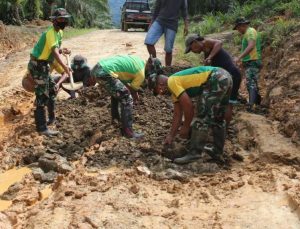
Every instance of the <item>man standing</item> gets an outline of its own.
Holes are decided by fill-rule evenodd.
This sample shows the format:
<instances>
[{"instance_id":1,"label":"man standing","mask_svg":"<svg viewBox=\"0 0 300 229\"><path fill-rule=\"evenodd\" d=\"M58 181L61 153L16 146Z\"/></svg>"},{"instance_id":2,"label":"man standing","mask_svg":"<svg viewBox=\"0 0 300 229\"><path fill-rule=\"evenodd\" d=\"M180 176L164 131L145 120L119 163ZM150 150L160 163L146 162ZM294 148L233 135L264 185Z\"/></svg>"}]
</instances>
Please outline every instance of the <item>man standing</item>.
<instances>
[{"instance_id":1,"label":"man standing","mask_svg":"<svg viewBox=\"0 0 300 229\"><path fill-rule=\"evenodd\" d=\"M68 19L70 16L65 9L61 8L55 10L51 17L53 25L49 27L47 31L44 32L34 47L31 53L28 69L36 84L35 88L36 102L35 100L36 109L34 113L35 122L37 131L42 135L51 136L59 134L57 133L59 132L48 129L47 124L45 106L48 107L49 120L55 120L55 99L56 93L62 81L55 85L53 80L50 75L50 65L55 60L61 65L67 75L70 75L70 68L64 64L60 54L64 51L60 49L62 41L63 31L68 23Z\"/></svg>"},{"instance_id":2,"label":"man standing","mask_svg":"<svg viewBox=\"0 0 300 229\"><path fill-rule=\"evenodd\" d=\"M164 34L165 38L165 62L166 66L171 66L172 62L172 56L173 48L178 27L179 16L181 11L182 16L184 20L184 35L188 35L188 21L187 0L156 0L156 2L152 20L151 26L147 34L145 41L149 54L154 58L156 58L156 52L155 45L162 35Z\"/></svg>"},{"instance_id":3,"label":"man standing","mask_svg":"<svg viewBox=\"0 0 300 229\"><path fill-rule=\"evenodd\" d=\"M143 137L143 134L140 134L133 131L133 119L132 115L133 105L133 100L137 101L139 99L138 92L145 78L145 64L143 60L136 56L130 55L119 55L100 60L92 70L91 72L91 76L96 78L99 83L105 87L105 88L111 96L111 109L112 121L116 120L121 122L121 130L123 135L128 138L138 139ZM120 118L119 111L119 102L121 105L121 116Z\"/></svg>"},{"instance_id":4,"label":"man standing","mask_svg":"<svg viewBox=\"0 0 300 229\"><path fill-rule=\"evenodd\" d=\"M174 112L171 130L165 139L165 144L170 145L180 129L180 136L188 139L191 123L194 117L194 109L191 97L198 97L197 102L197 113L195 121L193 123L189 151L184 157L175 159L174 162L178 164L184 164L192 162L200 158L203 151L207 152L213 159L220 160L222 157L225 140L225 126L224 117L226 108L228 104L232 86L232 78L228 72L220 68L208 66L201 66L199 67L191 68L177 73L169 77L154 74L150 76L148 84L150 89L156 94L164 94L169 90L172 94L174 105ZM213 146L208 148L207 144L208 134L210 129L212 129L213 137ZM184 123L181 122L184 115Z\"/></svg>"},{"instance_id":5,"label":"man standing","mask_svg":"<svg viewBox=\"0 0 300 229\"><path fill-rule=\"evenodd\" d=\"M241 61L245 70L246 80L247 89L249 94L249 104L248 111L253 111L254 104L259 105L261 100L258 84L259 74L262 64L261 43L261 39L259 33L253 28L249 26L250 22L244 18L238 18L235 23L234 31L236 30L243 35L242 42L242 50L240 56L235 59L237 63Z\"/></svg>"}]
</instances>

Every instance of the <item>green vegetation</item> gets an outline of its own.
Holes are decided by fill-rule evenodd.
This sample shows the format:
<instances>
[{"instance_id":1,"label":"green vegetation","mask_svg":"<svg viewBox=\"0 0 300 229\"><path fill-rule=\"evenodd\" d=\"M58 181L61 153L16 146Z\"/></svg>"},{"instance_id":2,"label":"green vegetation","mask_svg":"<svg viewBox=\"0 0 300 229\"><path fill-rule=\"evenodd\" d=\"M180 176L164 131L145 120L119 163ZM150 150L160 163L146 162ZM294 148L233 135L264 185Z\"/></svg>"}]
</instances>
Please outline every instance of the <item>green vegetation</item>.
<instances>
[{"instance_id":1,"label":"green vegetation","mask_svg":"<svg viewBox=\"0 0 300 229\"><path fill-rule=\"evenodd\" d=\"M261 33L264 47L269 46L275 49L278 48L289 34L300 29L300 7L299 0L264 0L232 1L231 0L227 7L222 7L221 0L214 0L215 4L213 12L207 10L211 5L208 4L208 0L201 1L195 0L190 0L189 5L191 17L190 32L193 33L198 33L204 36L209 34L232 30L235 19L241 16L251 20L251 25L258 29ZM182 53L184 49L184 40L183 36L179 35L176 41L180 52L177 57L180 60L185 60L194 64L199 63L199 57L195 57L194 55L183 55ZM230 42L224 44L225 47L230 49L234 54L241 43L241 37L237 34L235 34ZM196 9L204 13L201 15L194 15L197 11Z\"/></svg>"},{"instance_id":2,"label":"green vegetation","mask_svg":"<svg viewBox=\"0 0 300 229\"><path fill-rule=\"evenodd\" d=\"M71 25L77 28L90 28L92 27L107 28L111 26L111 19L109 13L108 0L0 0L0 18L5 24L9 24L20 25L25 21L29 21L38 19L42 19L47 20L55 8L62 7L66 8L68 12L72 14Z\"/></svg>"}]
</instances>

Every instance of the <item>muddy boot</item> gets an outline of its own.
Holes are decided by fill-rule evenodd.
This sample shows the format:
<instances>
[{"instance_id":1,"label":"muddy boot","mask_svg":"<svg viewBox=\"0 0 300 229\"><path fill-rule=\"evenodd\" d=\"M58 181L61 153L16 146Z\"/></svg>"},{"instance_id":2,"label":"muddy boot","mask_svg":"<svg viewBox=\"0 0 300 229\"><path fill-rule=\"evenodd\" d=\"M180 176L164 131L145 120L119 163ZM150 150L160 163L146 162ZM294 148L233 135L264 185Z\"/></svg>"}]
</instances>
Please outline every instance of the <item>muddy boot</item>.
<instances>
[{"instance_id":1,"label":"muddy boot","mask_svg":"<svg viewBox=\"0 0 300 229\"><path fill-rule=\"evenodd\" d=\"M137 133L133 131L132 124L133 123L132 116L132 108L130 107L125 107L122 103L121 108L121 112L122 130L122 135L126 137L126 138L139 139L144 137L144 134L140 133Z\"/></svg>"},{"instance_id":2,"label":"muddy boot","mask_svg":"<svg viewBox=\"0 0 300 229\"><path fill-rule=\"evenodd\" d=\"M116 99L112 97L111 98L111 110L112 124L115 124L116 122L119 123L120 121L119 107L119 101Z\"/></svg>"},{"instance_id":3,"label":"muddy boot","mask_svg":"<svg viewBox=\"0 0 300 229\"><path fill-rule=\"evenodd\" d=\"M212 130L213 132L213 147L204 146L204 150L212 159L217 161L218 162L224 162L223 153L225 142L226 135L225 128L225 127L214 126Z\"/></svg>"},{"instance_id":4,"label":"muddy boot","mask_svg":"<svg viewBox=\"0 0 300 229\"><path fill-rule=\"evenodd\" d=\"M49 101L48 104L47 109L48 107L48 117L47 126L49 126L55 123L56 120L55 115L55 102L53 101Z\"/></svg>"},{"instance_id":5,"label":"muddy boot","mask_svg":"<svg viewBox=\"0 0 300 229\"><path fill-rule=\"evenodd\" d=\"M35 121L36 125L36 128L39 133L39 134L49 136L55 136L59 134L59 132L57 131L50 130L47 128L46 121L46 113L44 107L37 107L35 111L34 112Z\"/></svg>"},{"instance_id":6,"label":"muddy boot","mask_svg":"<svg viewBox=\"0 0 300 229\"><path fill-rule=\"evenodd\" d=\"M207 139L207 131L200 130L193 128L190 143L190 147L189 151L184 157L178 158L174 160L174 163L179 164L186 164L197 161L197 160L201 158L204 145Z\"/></svg>"},{"instance_id":7,"label":"muddy boot","mask_svg":"<svg viewBox=\"0 0 300 229\"><path fill-rule=\"evenodd\" d=\"M256 89L255 88L251 88L249 91L249 104L247 110L249 112L253 112L253 109L255 103L256 105L258 98L258 94Z\"/></svg>"}]
</instances>

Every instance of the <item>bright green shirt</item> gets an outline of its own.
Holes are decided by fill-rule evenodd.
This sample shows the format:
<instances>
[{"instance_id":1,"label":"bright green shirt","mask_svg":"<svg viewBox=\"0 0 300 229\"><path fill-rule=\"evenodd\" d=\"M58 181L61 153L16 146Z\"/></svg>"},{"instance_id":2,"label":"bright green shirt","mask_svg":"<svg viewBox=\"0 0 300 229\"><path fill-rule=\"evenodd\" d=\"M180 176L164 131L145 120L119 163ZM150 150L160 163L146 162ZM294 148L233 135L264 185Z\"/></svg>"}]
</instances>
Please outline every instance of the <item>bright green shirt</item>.
<instances>
[{"instance_id":1,"label":"bright green shirt","mask_svg":"<svg viewBox=\"0 0 300 229\"><path fill-rule=\"evenodd\" d=\"M199 95L202 91L202 87L201 86L206 83L211 73L216 71L220 68L208 66L200 66L198 67L192 68L181 71L173 75L168 78L168 86L169 90L172 94L172 98L174 102L177 102L180 96L185 92L191 97L195 97Z\"/></svg>"},{"instance_id":2,"label":"bright green shirt","mask_svg":"<svg viewBox=\"0 0 300 229\"><path fill-rule=\"evenodd\" d=\"M132 55L117 55L119 56L115 56L100 60L99 63L105 72L118 79L125 83L128 83L134 90L138 90L142 84L145 79L145 64L143 60L139 57Z\"/></svg>"},{"instance_id":3,"label":"bright green shirt","mask_svg":"<svg viewBox=\"0 0 300 229\"><path fill-rule=\"evenodd\" d=\"M36 59L41 60L52 62L54 59L54 55L53 57L52 51L54 48L58 48L60 47L62 42L63 32L62 30L56 31L53 26L50 26L47 31L44 32L41 36L39 40L34 47L31 53L31 55L35 57Z\"/></svg>"},{"instance_id":4,"label":"bright green shirt","mask_svg":"<svg viewBox=\"0 0 300 229\"><path fill-rule=\"evenodd\" d=\"M244 62L246 62L256 60L261 60L261 55L262 57L261 50L261 38L259 33L253 28L249 27L243 37L242 42L242 51L243 53L248 46L249 42L250 41L252 40L256 42L256 47L246 56L241 60Z\"/></svg>"}]
</instances>

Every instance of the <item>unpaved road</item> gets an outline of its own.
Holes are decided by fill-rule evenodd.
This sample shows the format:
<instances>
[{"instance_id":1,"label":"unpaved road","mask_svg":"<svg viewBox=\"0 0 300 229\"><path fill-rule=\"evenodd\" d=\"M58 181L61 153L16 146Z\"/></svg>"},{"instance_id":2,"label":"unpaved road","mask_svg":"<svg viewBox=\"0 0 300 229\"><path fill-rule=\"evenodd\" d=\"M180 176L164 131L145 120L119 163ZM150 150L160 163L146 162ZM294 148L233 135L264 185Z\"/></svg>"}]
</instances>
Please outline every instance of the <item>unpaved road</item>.
<instances>
[{"instance_id":1,"label":"unpaved road","mask_svg":"<svg viewBox=\"0 0 300 229\"><path fill-rule=\"evenodd\" d=\"M30 166L35 171L40 167L44 170L54 166L52 161L43 164L45 153L49 153L48 157L61 155L71 162L74 169L69 173L59 175L54 183L50 181L50 188L40 181L40 176L26 175L22 181L11 187L4 197L12 205L0 215L0 228L34 228L38 229L75 228L185 228L230 229L235 228L266 229L300 229L300 161L299 148L278 131L278 123L270 120L266 116L244 113L244 107L235 108L236 114L225 146L228 162L225 167L219 166L206 157L198 162L183 166L174 165L171 161L161 156L165 152L160 146L170 126L172 110L169 98L154 97L149 93L143 94L141 104L135 108L135 127L146 134L146 138L140 142L133 142L121 137L115 126L110 125L109 98L100 88L91 88L75 101L63 100L58 102L57 112L60 124L56 126L63 134L57 138L49 139L39 136L35 132L32 117L32 96L23 93L18 89L13 91L18 93L6 101L8 115L2 122L6 137L1 149L1 169L8 169L17 164ZM66 41L63 46L71 48L74 54L80 53L87 56L92 66L99 58L114 54L133 53L148 58L143 43L144 33L122 33L111 29L111 31L99 31ZM7 86L3 90L16 87L25 69L28 52L18 54L7 62L19 67L0 69L8 74ZM12 73L16 73L18 77L14 78Z\"/></svg>"},{"instance_id":2,"label":"unpaved road","mask_svg":"<svg viewBox=\"0 0 300 229\"><path fill-rule=\"evenodd\" d=\"M63 41L63 47L66 47L72 50L73 55L80 54L88 58L89 65L92 66L101 58L107 57L112 55L125 54L134 54L139 56L146 60L149 57L144 44L145 32L132 32L125 33L118 30L100 30L78 37L73 38ZM7 94L11 94L13 90L21 85L21 79L26 71L31 49L8 56L9 58L0 62L0 99ZM162 47L158 44L158 56L161 57L163 53Z\"/></svg>"}]
</instances>

